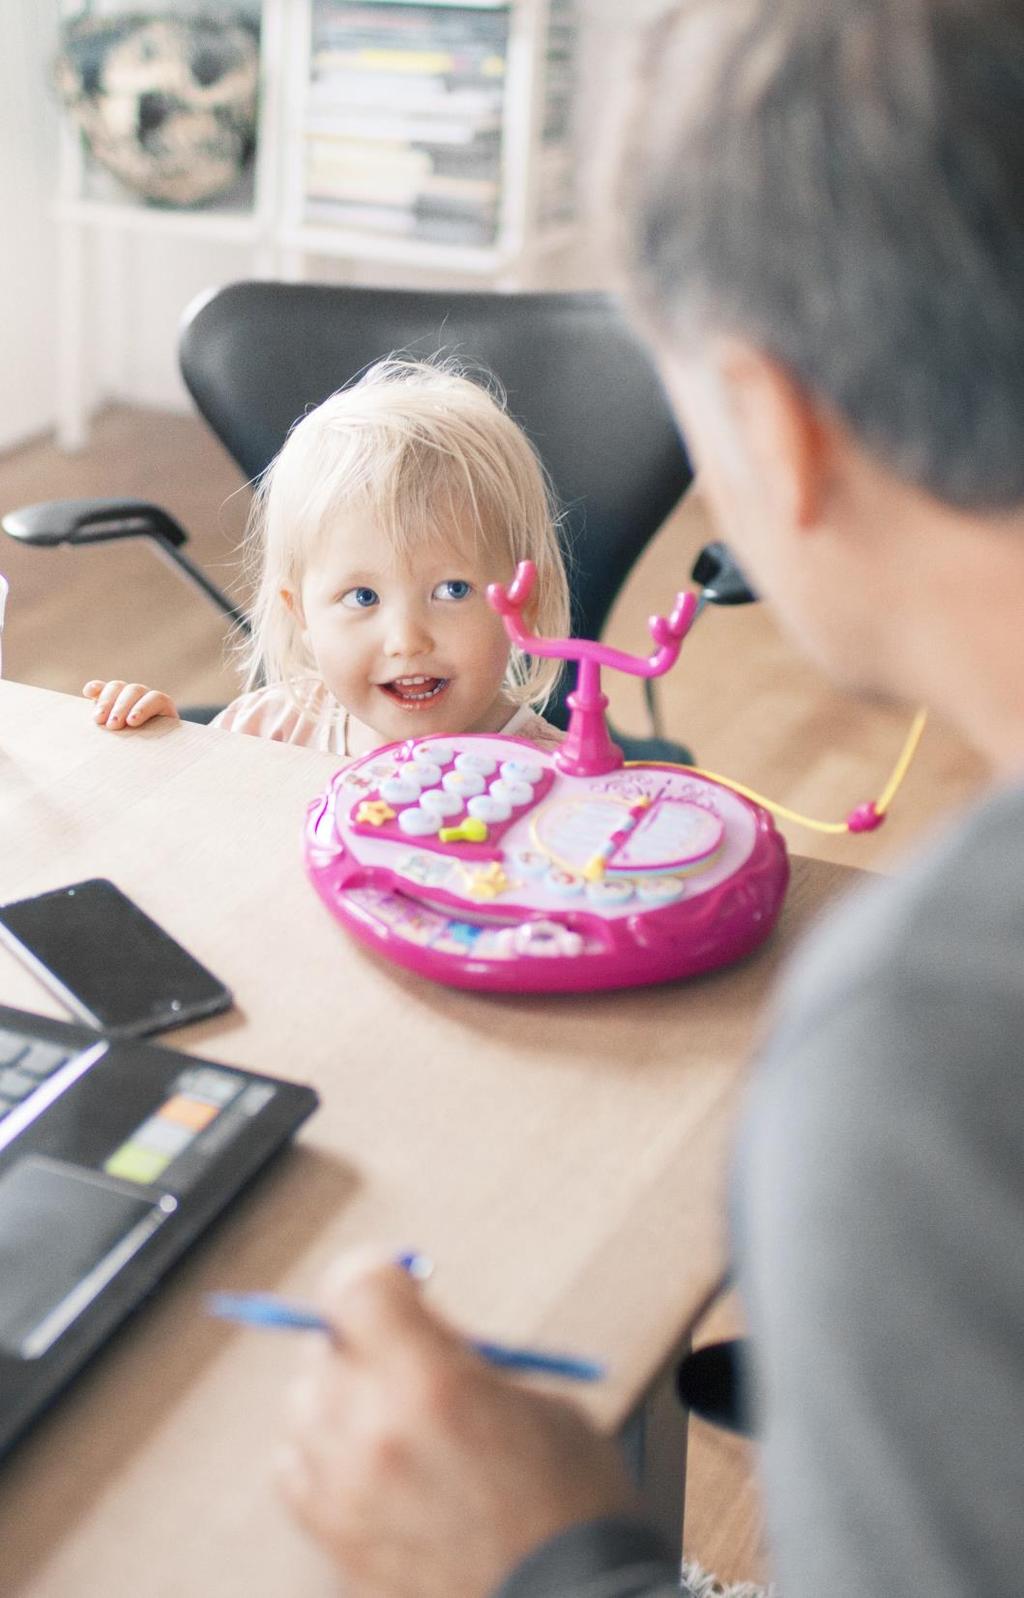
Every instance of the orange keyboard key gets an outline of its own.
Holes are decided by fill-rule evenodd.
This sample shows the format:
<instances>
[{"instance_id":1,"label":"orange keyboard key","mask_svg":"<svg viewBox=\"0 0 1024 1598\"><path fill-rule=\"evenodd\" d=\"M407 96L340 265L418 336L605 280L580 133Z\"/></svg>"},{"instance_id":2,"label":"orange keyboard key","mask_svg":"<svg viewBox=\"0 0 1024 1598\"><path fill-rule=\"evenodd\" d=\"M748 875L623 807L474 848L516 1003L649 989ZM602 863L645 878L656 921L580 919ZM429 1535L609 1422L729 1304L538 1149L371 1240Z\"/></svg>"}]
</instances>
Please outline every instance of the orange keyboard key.
<instances>
[{"instance_id":1,"label":"orange keyboard key","mask_svg":"<svg viewBox=\"0 0 1024 1598\"><path fill-rule=\"evenodd\" d=\"M168 1100L157 1113L159 1117L190 1128L197 1132L205 1128L219 1112L219 1106L213 1105L179 1094Z\"/></svg>"}]
</instances>

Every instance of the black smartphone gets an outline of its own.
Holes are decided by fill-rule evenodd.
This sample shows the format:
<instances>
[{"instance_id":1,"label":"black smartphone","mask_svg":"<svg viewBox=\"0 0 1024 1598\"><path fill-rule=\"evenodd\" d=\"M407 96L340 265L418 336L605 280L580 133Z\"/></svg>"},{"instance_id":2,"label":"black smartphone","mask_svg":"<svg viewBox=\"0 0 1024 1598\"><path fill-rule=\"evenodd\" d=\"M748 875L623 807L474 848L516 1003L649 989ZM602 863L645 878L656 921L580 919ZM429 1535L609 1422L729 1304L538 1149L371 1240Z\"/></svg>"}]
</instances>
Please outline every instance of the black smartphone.
<instances>
[{"instance_id":1,"label":"black smartphone","mask_svg":"<svg viewBox=\"0 0 1024 1598\"><path fill-rule=\"evenodd\" d=\"M114 1037L141 1037L224 1011L233 1003L229 989L108 879L92 879L0 906L0 937L77 1016Z\"/></svg>"}]
</instances>

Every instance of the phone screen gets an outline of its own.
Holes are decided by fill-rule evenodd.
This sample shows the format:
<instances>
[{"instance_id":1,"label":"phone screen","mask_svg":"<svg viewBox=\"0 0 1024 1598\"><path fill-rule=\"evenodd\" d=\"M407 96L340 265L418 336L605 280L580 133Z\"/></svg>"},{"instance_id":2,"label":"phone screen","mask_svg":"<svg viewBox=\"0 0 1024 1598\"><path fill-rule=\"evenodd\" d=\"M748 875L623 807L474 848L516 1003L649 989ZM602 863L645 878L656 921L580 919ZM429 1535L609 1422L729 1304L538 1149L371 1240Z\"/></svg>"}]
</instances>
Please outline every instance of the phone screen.
<instances>
[{"instance_id":1,"label":"phone screen","mask_svg":"<svg viewBox=\"0 0 1024 1598\"><path fill-rule=\"evenodd\" d=\"M232 1004L230 990L107 879L92 879L0 907L0 936L77 1015L112 1035L139 1036L222 1011Z\"/></svg>"}]
</instances>

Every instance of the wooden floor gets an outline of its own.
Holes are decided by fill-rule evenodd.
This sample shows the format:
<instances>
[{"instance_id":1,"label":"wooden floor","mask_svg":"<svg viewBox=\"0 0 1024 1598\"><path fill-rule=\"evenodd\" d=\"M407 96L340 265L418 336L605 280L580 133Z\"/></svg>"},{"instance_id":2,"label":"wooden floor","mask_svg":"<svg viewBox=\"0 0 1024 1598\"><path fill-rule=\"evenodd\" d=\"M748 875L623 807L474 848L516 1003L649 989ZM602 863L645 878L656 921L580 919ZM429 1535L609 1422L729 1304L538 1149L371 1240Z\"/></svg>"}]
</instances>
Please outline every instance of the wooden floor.
<instances>
[{"instance_id":1,"label":"wooden floor","mask_svg":"<svg viewBox=\"0 0 1024 1598\"><path fill-rule=\"evenodd\" d=\"M694 748L702 766L743 781L781 802L824 819L839 820L857 803L880 793L899 751L910 719L906 713L859 705L833 691L779 634L769 609L761 606L706 612L661 691L667 730ZM223 702L237 690L219 613L139 542L71 551L29 550L0 538L0 567L11 584L4 644L4 673L14 679L75 693L89 677L123 676L166 688L180 703ZM191 533L193 555L221 585L237 587L237 545L249 497L236 469L203 427L189 418L115 408L99 417L86 452L66 457L45 440L0 459L0 513L37 500L111 495L146 498L170 510ZM751 1453L746 1445L694 1422L687 1499L687 1553L729 1581L765 1579L768 1573ZM984 774L978 759L949 730L931 725L887 826L869 838L828 837L784 826L793 850L875 869L889 869L890 862L978 789ZM693 496L652 543L621 597L606 636L620 647L647 652L646 616L669 607L674 591L685 584L695 551L715 532ZM626 731L646 730L640 683L612 676L607 685L613 718ZM698 1342L739 1327L738 1309L731 1299L714 1311Z\"/></svg>"}]
</instances>

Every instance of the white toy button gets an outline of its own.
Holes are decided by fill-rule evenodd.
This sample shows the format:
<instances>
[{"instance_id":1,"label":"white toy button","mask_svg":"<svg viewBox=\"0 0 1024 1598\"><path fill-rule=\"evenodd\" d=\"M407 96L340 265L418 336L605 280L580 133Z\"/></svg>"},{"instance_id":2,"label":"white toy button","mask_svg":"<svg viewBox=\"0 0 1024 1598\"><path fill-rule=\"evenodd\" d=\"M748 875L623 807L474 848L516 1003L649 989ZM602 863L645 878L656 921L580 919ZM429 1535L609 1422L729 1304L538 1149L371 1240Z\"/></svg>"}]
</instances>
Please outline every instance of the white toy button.
<instances>
[{"instance_id":1,"label":"white toy button","mask_svg":"<svg viewBox=\"0 0 1024 1598\"><path fill-rule=\"evenodd\" d=\"M515 759L511 759L501 763L501 776L510 780L526 782L532 784L538 783L543 775L543 767L533 762Z\"/></svg>"},{"instance_id":2,"label":"white toy button","mask_svg":"<svg viewBox=\"0 0 1024 1598\"><path fill-rule=\"evenodd\" d=\"M536 921L522 924L518 927L505 929L499 936L500 952L506 956L517 955L542 958L578 955L583 949L583 940L581 935L553 921Z\"/></svg>"},{"instance_id":3,"label":"white toy button","mask_svg":"<svg viewBox=\"0 0 1024 1598\"><path fill-rule=\"evenodd\" d=\"M421 786L415 775L411 774L409 776L395 777L382 783L380 789L381 797L391 804L410 804L415 802L420 798Z\"/></svg>"},{"instance_id":4,"label":"white toy button","mask_svg":"<svg viewBox=\"0 0 1024 1598\"><path fill-rule=\"evenodd\" d=\"M462 798L457 794L450 793L440 788L431 788L422 794L420 798L420 807L424 810L443 818L449 818L461 813L464 807Z\"/></svg>"},{"instance_id":5,"label":"white toy button","mask_svg":"<svg viewBox=\"0 0 1024 1598\"><path fill-rule=\"evenodd\" d=\"M510 863L518 870L529 876L537 877L545 875L550 863L548 857L538 851L529 849L521 849L513 852L510 856Z\"/></svg>"},{"instance_id":6,"label":"white toy button","mask_svg":"<svg viewBox=\"0 0 1024 1598\"><path fill-rule=\"evenodd\" d=\"M661 904L668 903L681 898L685 891L685 883L676 877L669 876L643 878L636 885L637 896L642 902Z\"/></svg>"},{"instance_id":7,"label":"white toy button","mask_svg":"<svg viewBox=\"0 0 1024 1598\"><path fill-rule=\"evenodd\" d=\"M465 798L480 794L485 790L486 784L484 777L473 771L454 770L445 774L442 779L442 786L448 792L459 795Z\"/></svg>"},{"instance_id":8,"label":"white toy button","mask_svg":"<svg viewBox=\"0 0 1024 1598\"><path fill-rule=\"evenodd\" d=\"M586 891L588 900L593 903L614 906L625 902L632 898L634 893L634 885L632 881L624 879L606 878L600 881L588 883Z\"/></svg>"},{"instance_id":9,"label":"white toy button","mask_svg":"<svg viewBox=\"0 0 1024 1598\"><path fill-rule=\"evenodd\" d=\"M435 764L442 767L450 763L454 754L454 747L447 743L433 741L415 746L412 751L411 758L416 763L425 762Z\"/></svg>"},{"instance_id":10,"label":"white toy button","mask_svg":"<svg viewBox=\"0 0 1024 1598\"><path fill-rule=\"evenodd\" d=\"M475 772L485 777L490 775L497 769L497 761L492 757L473 751L465 751L455 756L455 766L457 770L467 772Z\"/></svg>"},{"instance_id":11,"label":"white toy button","mask_svg":"<svg viewBox=\"0 0 1024 1598\"><path fill-rule=\"evenodd\" d=\"M501 777L491 784L490 792L493 797L512 806L520 806L529 803L533 797L533 788L525 781Z\"/></svg>"},{"instance_id":12,"label":"white toy button","mask_svg":"<svg viewBox=\"0 0 1024 1598\"><path fill-rule=\"evenodd\" d=\"M552 867L544 879L544 885L552 893L560 897L571 897L581 893L584 885L582 879L558 867Z\"/></svg>"},{"instance_id":13,"label":"white toy button","mask_svg":"<svg viewBox=\"0 0 1024 1598\"><path fill-rule=\"evenodd\" d=\"M441 816L416 806L400 811L398 815L398 824L402 831L410 836L427 836L437 834L441 824Z\"/></svg>"},{"instance_id":14,"label":"white toy button","mask_svg":"<svg viewBox=\"0 0 1024 1598\"><path fill-rule=\"evenodd\" d=\"M495 824L508 820L511 814L511 806L487 793L472 797L468 800L467 807L469 814L485 822Z\"/></svg>"},{"instance_id":15,"label":"white toy button","mask_svg":"<svg viewBox=\"0 0 1024 1598\"><path fill-rule=\"evenodd\" d=\"M403 769L403 776L407 775L412 780L418 781L421 787L427 788L435 786L441 779L441 765L433 762L424 760L408 763Z\"/></svg>"}]
</instances>

